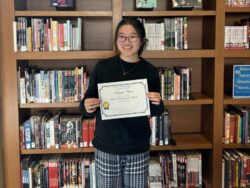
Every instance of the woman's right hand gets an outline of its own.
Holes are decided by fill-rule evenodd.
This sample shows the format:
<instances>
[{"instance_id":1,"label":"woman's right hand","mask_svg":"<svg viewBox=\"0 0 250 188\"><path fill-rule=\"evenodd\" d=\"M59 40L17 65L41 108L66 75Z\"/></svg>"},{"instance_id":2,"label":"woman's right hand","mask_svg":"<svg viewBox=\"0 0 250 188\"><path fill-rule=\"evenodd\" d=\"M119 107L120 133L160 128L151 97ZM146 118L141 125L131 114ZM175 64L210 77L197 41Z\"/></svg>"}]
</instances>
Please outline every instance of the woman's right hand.
<instances>
[{"instance_id":1,"label":"woman's right hand","mask_svg":"<svg viewBox=\"0 0 250 188\"><path fill-rule=\"evenodd\" d=\"M84 102L84 104L85 108L88 113L92 113L96 111L96 108L100 106L100 99L96 98L86 98Z\"/></svg>"}]
</instances>

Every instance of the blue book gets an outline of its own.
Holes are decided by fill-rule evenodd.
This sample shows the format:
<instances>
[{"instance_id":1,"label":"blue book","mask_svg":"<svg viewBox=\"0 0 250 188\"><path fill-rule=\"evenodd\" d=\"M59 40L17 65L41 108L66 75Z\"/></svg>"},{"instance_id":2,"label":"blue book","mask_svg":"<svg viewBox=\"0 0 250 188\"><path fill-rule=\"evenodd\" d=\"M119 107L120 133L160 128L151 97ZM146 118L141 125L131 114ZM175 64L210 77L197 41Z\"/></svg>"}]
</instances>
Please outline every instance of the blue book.
<instances>
[{"instance_id":1,"label":"blue book","mask_svg":"<svg viewBox=\"0 0 250 188\"><path fill-rule=\"evenodd\" d=\"M234 65L233 68L233 98L250 98L250 65Z\"/></svg>"},{"instance_id":2,"label":"blue book","mask_svg":"<svg viewBox=\"0 0 250 188\"><path fill-rule=\"evenodd\" d=\"M31 149L32 142L31 138L32 134L31 126L31 122L32 121L28 120L24 122L24 137L25 149Z\"/></svg>"}]
</instances>

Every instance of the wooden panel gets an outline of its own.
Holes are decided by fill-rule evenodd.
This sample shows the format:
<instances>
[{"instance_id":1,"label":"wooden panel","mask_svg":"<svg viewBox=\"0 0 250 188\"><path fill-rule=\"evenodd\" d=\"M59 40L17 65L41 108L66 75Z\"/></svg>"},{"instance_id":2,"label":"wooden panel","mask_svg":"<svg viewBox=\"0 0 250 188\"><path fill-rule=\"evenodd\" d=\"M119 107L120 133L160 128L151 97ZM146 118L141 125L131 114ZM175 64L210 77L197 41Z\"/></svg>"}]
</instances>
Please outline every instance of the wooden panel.
<instances>
[{"instance_id":1,"label":"wooden panel","mask_svg":"<svg viewBox=\"0 0 250 188\"><path fill-rule=\"evenodd\" d=\"M145 58L195 58L210 57L214 57L215 53L215 51L213 50L197 50L191 49L193 50L174 50L156 51L145 51L142 56Z\"/></svg>"},{"instance_id":2,"label":"wooden panel","mask_svg":"<svg viewBox=\"0 0 250 188\"><path fill-rule=\"evenodd\" d=\"M190 132L200 133L201 131L201 106L166 106L170 114L171 128L174 134L175 133L192 133Z\"/></svg>"},{"instance_id":3,"label":"wooden panel","mask_svg":"<svg viewBox=\"0 0 250 188\"><path fill-rule=\"evenodd\" d=\"M216 9L217 13L215 23L216 34L215 37L215 45L216 53L214 73L214 95L213 120L213 124L211 132L213 140L213 150L208 161L208 170L213 173L208 173L206 178L210 179L213 187L222 187L222 175L221 171L222 161L222 128L221 130L223 119L223 90L224 62L224 54L222 49L224 48L224 31L225 17L224 10L225 6L224 5L224 1L216 1Z\"/></svg>"},{"instance_id":4,"label":"wooden panel","mask_svg":"<svg viewBox=\"0 0 250 188\"><path fill-rule=\"evenodd\" d=\"M59 154L68 153L90 153L90 152L92 153L96 150L93 148L78 148L76 149L33 149L29 150L23 149L21 150L21 154L25 155L32 154L56 154L61 153Z\"/></svg>"},{"instance_id":5,"label":"wooden panel","mask_svg":"<svg viewBox=\"0 0 250 188\"><path fill-rule=\"evenodd\" d=\"M233 105L250 105L250 98L246 98L238 99L232 98L231 94L230 96L228 95L224 95L224 105L230 105L228 104Z\"/></svg>"},{"instance_id":6,"label":"wooden panel","mask_svg":"<svg viewBox=\"0 0 250 188\"><path fill-rule=\"evenodd\" d=\"M20 163L19 140L18 116L17 91L16 66L15 61L15 56L13 50L13 40L12 23L14 19L14 1L0 1L0 21L1 19L0 28L1 53L0 60L1 67L0 70L0 78L2 90L1 91L1 98L5 100L1 100L2 112L1 110L2 124L3 141L4 149L4 165L5 169L4 173L5 177L5 188L16 188L20 187Z\"/></svg>"},{"instance_id":7,"label":"wooden panel","mask_svg":"<svg viewBox=\"0 0 250 188\"><path fill-rule=\"evenodd\" d=\"M215 66L214 59L203 59L202 66L202 88L201 92L206 94L212 98L214 98L214 88L215 82L214 78L215 74Z\"/></svg>"},{"instance_id":8,"label":"wooden panel","mask_svg":"<svg viewBox=\"0 0 250 188\"><path fill-rule=\"evenodd\" d=\"M250 7L226 7L225 9L226 13L240 13L244 12L249 13L250 11Z\"/></svg>"},{"instance_id":9,"label":"wooden panel","mask_svg":"<svg viewBox=\"0 0 250 188\"><path fill-rule=\"evenodd\" d=\"M173 134L173 139L175 140L176 144L175 146L171 145L163 146L151 146L150 149L151 151L155 151L155 150L159 151L166 150L175 150L194 149L210 149L212 148L212 144L211 143L204 135L196 133L191 133L189 134Z\"/></svg>"},{"instance_id":10,"label":"wooden panel","mask_svg":"<svg viewBox=\"0 0 250 188\"><path fill-rule=\"evenodd\" d=\"M79 108L79 102L74 102L76 103L33 103L21 104L19 105L21 109L22 108Z\"/></svg>"},{"instance_id":11,"label":"wooden panel","mask_svg":"<svg viewBox=\"0 0 250 188\"><path fill-rule=\"evenodd\" d=\"M112 19L104 18L84 18L83 21L83 49L86 50L112 50L113 48L113 37L112 32L113 34L112 27Z\"/></svg>"},{"instance_id":12,"label":"wooden panel","mask_svg":"<svg viewBox=\"0 0 250 188\"><path fill-rule=\"evenodd\" d=\"M112 15L112 11L15 11L15 16L35 17L71 17L111 17Z\"/></svg>"},{"instance_id":13,"label":"wooden panel","mask_svg":"<svg viewBox=\"0 0 250 188\"><path fill-rule=\"evenodd\" d=\"M123 16L127 16L150 17L164 17L181 16L190 16L188 17L195 16L195 17L202 16L215 16L216 14L216 12L214 11L207 11L196 10L192 11L127 11L123 12Z\"/></svg>"},{"instance_id":14,"label":"wooden panel","mask_svg":"<svg viewBox=\"0 0 250 188\"><path fill-rule=\"evenodd\" d=\"M250 144L223 144L223 149L250 149Z\"/></svg>"},{"instance_id":15,"label":"wooden panel","mask_svg":"<svg viewBox=\"0 0 250 188\"><path fill-rule=\"evenodd\" d=\"M4 126L3 115L4 111L3 102L3 88L2 79L1 79L0 80L0 187L3 188L4 188L4 149L3 142L4 144L3 135ZM3 62L2 64L3 58L0 57L0 75L2 74L3 66ZM4 23L3 22L3 13L2 15L0 11L0 26L1 27L2 27ZM1 55L3 51L3 45L4 44L0 43L0 51ZM3 36L1 35L2 31L0 28L0 39L2 39ZM2 6L1 2L0 5L1 6ZM2 11L1 9L0 10L1 11ZM2 77L0 76L0 78Z\"/></svg>"},{"instance_id":16,"label":"wooden panel","mask_svg":"<svg viewBox=\"0 0 250 188\"><path fill-rule=\"evenodd\" d=\"M152 146L150 147L150 151L157 151L174 150L193 149L209 149L213 148L211 142L204 137L204 135L195 133L197 134L190 133L192 134L174 134L172 138L176 141L176 145L174 146L170 145L164 146ZM21 154L25 155L30 154L46 154L65 153L86 153L93 152L96 150L93 148L80 148L76 149L37 149L27 150L23 149L21 150Z\"/></svg>"},{"instance_id":17,"label":"wooden panel","mask_svg":"<svg viewBox=\"0 0 250 188\"><path fill-rule=\"evenodd\" d=\"M15 53L16 55L17 60L37 60L46 59L44 60L53 59L57 60L64 59L100 59L107 58L115 54L114 53L114 52L110 50L104 50L106 51L99 50L101 51L78 51L60 52L61 51L53 52L19 52Z\"/></svg>"},{"instance_id":18,"label":"wooden panel","mask_svg":"<svg viewBox=\"0 0 250 188\"><path fill-rule=\"evenodd\" d=\"M225 52L225 57L236 57L245 58L249 57L248 58L250 57L250 53L249 50L225 50L224 54Z\"/></svg>"},{"instance_id":19,"label":"wooden panel","mask_svg":"<svg viewBox=\"0 0 250 188\"><path fill-rule=\"evenodd\" d=\"M226 25L231 26L236 24L240 22L240 19L245 18L249 18L249 13L245 12L247 13L242 12L240 13L234 14L230 13L226 14L225 26Z\"/></svg>"}]
</instances>

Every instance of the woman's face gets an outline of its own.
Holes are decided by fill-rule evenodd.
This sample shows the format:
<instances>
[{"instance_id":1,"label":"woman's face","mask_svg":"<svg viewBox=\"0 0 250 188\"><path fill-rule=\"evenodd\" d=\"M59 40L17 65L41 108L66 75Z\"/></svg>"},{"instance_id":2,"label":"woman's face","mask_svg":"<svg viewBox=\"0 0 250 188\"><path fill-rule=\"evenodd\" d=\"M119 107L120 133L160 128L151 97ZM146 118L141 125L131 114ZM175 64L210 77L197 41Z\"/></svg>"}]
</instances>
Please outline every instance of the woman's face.
<instances>
[{"instance_id":1,"label":"woman's face","mask_svg":"<svg viewBox=\"0 0 250 188\"><path fill-rule=\"evenodd\" d=\"M122 26L121 26L119 30L118 30L116 43L117 45L117 47L121 54L120 53L122 59L130 61L136 60L137 62L138 58L138 51L140 48L142 44L140 37L136 31L133 26L129 25L124 25Z\"/></svg>"}]
</instances>

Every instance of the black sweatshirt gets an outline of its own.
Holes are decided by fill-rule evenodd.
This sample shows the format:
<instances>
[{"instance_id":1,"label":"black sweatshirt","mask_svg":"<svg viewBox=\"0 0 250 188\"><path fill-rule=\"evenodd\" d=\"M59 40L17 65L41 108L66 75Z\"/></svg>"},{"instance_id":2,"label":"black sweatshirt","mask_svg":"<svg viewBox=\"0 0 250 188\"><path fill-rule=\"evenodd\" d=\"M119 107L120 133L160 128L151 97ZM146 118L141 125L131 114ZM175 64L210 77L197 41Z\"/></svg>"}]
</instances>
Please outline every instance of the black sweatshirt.
<instances>
[{"instance_id":1,"label":"black sweatshirt","mask_svg":"<svg viewBox=\"0 0 250 188\"><path fill-rule=\"evenodd\" d=\"M145 152L149 150L150 142L150 134L151 134L148 117L148 116L117 119L107 120L101 120L100 107L93 113L87 113L85 108L83 104L85 99L93 97L98 99L98 93L97 84L102 83L131 80L140 79L147 79L148 83L148 88L149 92L160 92L160 83L159 76L157 68L145 60L141 58L140 62L133 63L129 63L121 60L119 56L115 56L108 59L100 61L101 62L97 63L90 77L89 86L83 99L80 104L80 109L82 113L83 117L86 117L95 115L96 119L96 126L93 143L94 147L102 151L109 153L124 155L125 154L133 154ZM163 102L161 101L160 105L155 105L150 103L151 116L161 115L164 110ZM130 73L123 75L124 70Z\"/></svg>"}]
</instances>

